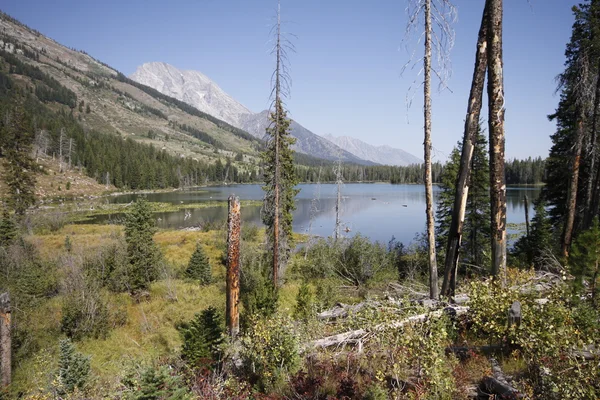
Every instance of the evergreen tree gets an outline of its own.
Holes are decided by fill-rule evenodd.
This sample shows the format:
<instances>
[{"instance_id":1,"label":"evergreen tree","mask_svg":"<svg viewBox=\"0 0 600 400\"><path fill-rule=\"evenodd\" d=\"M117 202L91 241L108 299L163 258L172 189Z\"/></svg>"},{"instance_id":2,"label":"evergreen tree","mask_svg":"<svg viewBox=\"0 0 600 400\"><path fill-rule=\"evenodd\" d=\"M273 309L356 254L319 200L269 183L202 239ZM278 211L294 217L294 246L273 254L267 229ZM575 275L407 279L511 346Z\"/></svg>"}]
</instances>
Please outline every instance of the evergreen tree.
<instances>
[{"instance_id":1,"label":"evergreen tree","mask_svg":"<svg viewBox=\"0 0 600 400\"><path fill-rule=\"evenodd\" d=\"M73 392L76 388L80 390L84 388L90 377L90 358L76 351L74 346L70 339L62 339L59 344L59 356L57 377L59 383L58 392L62 395Z\"/></svg>"},{"instance_id":2,"label":"evergreen tree","mask_svg":"<svg viewBox=\"0 0 600 400\"><path fill-rule=\"evenodd\" d=\"M272 277L274 286L278 286L278 273L286 263L292 247L292 230L293 212L295 208L295 196L300 191L294 188L298 184L293 162L293 151L290 147L296 142L290 132L290 121L287 117L287 112L284 108L283 99L289 91L289 77L286 62L286 41L281 32L280 4L278 7L275 34L275 45L272 51L275 55L276 65L273 75L273 109L270 115L270 124L266 131L268 138L266 149L262 155L264 167L264 187L265 195L262 215L263 221L267 228L267 242L272 255Z\"/></svg>"},{"instance_id":3,"label":"evergreen tree","mask_svg":"<svg viewBox=\"0 0 600 400\"><path fill-rule=\"evenodd\" d=\"M479 131L471 160L471 171L463 231L461 249L462 264L471 264L481 267L485 267L489 259L485 251L488 246L490 238L490 208L489 185L489 165L487 151L487 141L484 135ZM448 161L440 177L440 183L441 193L439 194L436 215L437 224L436 233L439 249L438 254L446 254L443 250L447 247L448 233L451 223L462 148L460 141L457 146L452 152Z\"/></svg>"},{"instance_id":4,"label":"evergreen tree","mask_svg":"<svg viewBox=\"0 0 600 400\"><path fill-rule=\"evenodd\" d=\"M221 315L214 307L210 307L195 315L194 319L188 324L180 328L180 333L183 341L182 352L182 356L191 366L199 366L209 360L217 361L220 357L221 351L219 347L222 342L225 333L223 320Z\"/></svg>"},{"instance_id":5,"label":"evergreen tree","mask_svg":"<svg viewBox=\"0 0 600 400\"><path fill-rule=\"evenodd\" d=\"M17 235L17 229L16 225L10 216L7 209L5 207L2 214L2 219L0 219L0 247L7 246L11 244Z\"/></svg>"},{"instance_id":6,"label":"evergreen tree","mask_svg":"<svg viewBox=\"0 0 600 400\"><path fill-rule=\"evenodd\" d=\"M314 311L313 307L314 303L314 298L309 286L305 281L300 287L298 293L296 297L296 303L294 311L294 317L300 320L304 321L308 321L311 317Z\"/></svg>"},{"instance_id":7,"label":"evergreen tree","mask_svg":"<svg viewBox=\"0 0 600 400\"><path fill-rule=\"evenodd\" d=\"M520 259L525 261L528 266L532 265L537 268L543 267L540 263L540 258L545 252L553 250L553 246L552 227L550 219L546 210L546 203L542 196L535 201L534 206L535 216L532 218L529 236L523 236L515 243L512 255Z\"/></svg>"},{"instance_id":8,"label":"evergreen tree","mask_svg":"<svg viewBox=\"0 0 600 400\"><path fill-rule=\"evenodd\" d=\"M150 204L144 200L137 200L132 207L131 211L126 215L125 224L125 238L127 245L128 264L126 274L126 282L125 284L132 293L137 291L146 289L149 283L155 280L157 276L157 269L158 265L161 260L161 254L159 249L153 240L153 236L156 231L155 223Z\"/></svg>"},{"instance_id":9,"label":"evergreen tree","mask_svg":"<svg viewBox=\"0 0 600 400\"><path fill-rule=\"evenodd\" d=\"M575 240L570 257L571 263L571 272L575 277L575 287L580 290L583 288L583 281L588 280L592 295L592 301L596 303L597 282L599 277L600 267L600 225L597 216L593 221L591 228L581 233Z\"/></svg>"},{"instance_id":10,"label":"evergreen tree","mask_svg":"<svg viewBox=\"0 0 600 400\"><path fill-rule=\"evenodd\" d=\"M211 268L208 257L206 255L201 245L197 244L194 252L191 257L188 265L185 271L185 274L188 278L199 281L201 285L207 285L211 283L212 279Z\"/></svg>"},{"instance_id":11,"label":"evergreen tree","mask_svg":"<svg viewBox=\"0 0 600 400\"><path fill-rule=\"evenodd\" d=\"M34 195L35 183L34 173L35 167L34 161L30 156L33 137L25 111L24 102L22 98L18 98L16 102L5 121L0 127L3 138L1 145L2 149L1 153L5 157L3 161L5 172L3 178L8 188L9 194L7 201L8 205L14 210L17 215L23 215L27 209L35 203L35 193Z\"/></svg>"}]
</instances>

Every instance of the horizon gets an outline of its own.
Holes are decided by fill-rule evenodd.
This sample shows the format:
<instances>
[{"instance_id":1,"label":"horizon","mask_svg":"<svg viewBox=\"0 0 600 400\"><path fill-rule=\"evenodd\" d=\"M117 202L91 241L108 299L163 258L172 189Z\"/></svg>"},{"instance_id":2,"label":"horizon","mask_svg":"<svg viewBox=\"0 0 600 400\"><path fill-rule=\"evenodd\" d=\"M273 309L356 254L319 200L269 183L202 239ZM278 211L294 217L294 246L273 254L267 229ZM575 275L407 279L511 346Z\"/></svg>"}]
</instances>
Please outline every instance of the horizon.
<instances>
[{"instance_id":1,"label":"horizon","mask_svg":"<svg viewBox=\"0 0 600 400\"><path fill-rule=\"evenodd\" d=\"M314 1L298 3L284 1L282 5L283 20L297 21L283 26L297 32L296 53L291 56L292 90L288 104L291 117L315 134L353 137L374 146L387 146L407 151L422 160L422 90L415 91L412 105L407 112L405 100L419 67L399 74L408 57L402 41L406 15L399 5L386 0L378 11L353 0L353 7L337 8L331 3L317 9ZM204 23L197 27L185 23L197 15L176 6L167 10L183 20L173 28L174 21L155 1L136 8L136 2L120 5L119 9L66 1L55 4L25 0L16 4L4 5L3 11L32 28L66 46L82 50L128 76L139 66L147 62L165 62L179 69L200 71L237 101L255 113L268 108L272 58L268 53L269 20L277 3L263 0L249 4L237 1L204 3L205 13L197 12ZM522 2L505 8L504 49L504 73L506 104L506 158L547 157L556 123L546 120L558 104L554 77L562 72L565 46L569 39L573 18L569 8L577 2L553 0L542 5L540 1ZM453 75L448 82L449 90L433 94L433 161L444 162L462 135L478 30L483 6L472 9L466 0L455 1L458 12L455 47L452 52ZM197 34L199 45L210 58L189 50L194 35L181 34L187 30ZM220 23L226 26L208 40L198 33L221 27ZM113 28L99 36L100 25ZM486 97L484 93L483 120L487 116ZM128 7L136 9L137 13L125 13ZM164 27L152 29L161 20ZM365 25L350 24L365 20ZM355 79L356 74L370 79ZM358 105L355 98L366 99ZM71 24L61 23L68 17ZM174 38L180 41L173 47ZM376 37L382 42L371 42Z\"/></svg>"}]
</instances>

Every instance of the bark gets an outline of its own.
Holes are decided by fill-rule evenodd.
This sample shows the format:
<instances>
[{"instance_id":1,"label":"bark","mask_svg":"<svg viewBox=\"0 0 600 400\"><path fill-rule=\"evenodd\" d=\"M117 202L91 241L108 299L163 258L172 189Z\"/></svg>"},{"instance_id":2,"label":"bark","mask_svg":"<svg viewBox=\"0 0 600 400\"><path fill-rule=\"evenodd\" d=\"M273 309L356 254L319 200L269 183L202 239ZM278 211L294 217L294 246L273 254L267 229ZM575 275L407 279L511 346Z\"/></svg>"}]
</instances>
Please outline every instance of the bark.
<instances>
[{"instance_id":1,"label":"bark","mask_svg":"<svg viewBox=\"0 0 600 400\"><path fill-rule=\"evenodd\" d=\"M0 388L7 387L11 382L11 371L12 367L11 360L11 316L10 299L8 293L4 293L0 295Z\"/></svg>"},{"instance_id":2,"label":"bark","mask_svg":"<svg viewBox=\"0 0 600 400\"><path fill-rule=\"evenodd\" d=\"M435 299L439 299L438 278L435 244L435 223L433 211L432 167L431 162L431 78L431 42L432 38L431 15L431 0L425 0L425 45L424 68L424 151L425 173L426 206L428 241L429 275L430 298Z\"/></svg>"},{"instance_id":3,"label":"bark","mask_svg":"<svg viewBox=\"0 0 600 400\"><path fill-rule=\"evenodd\" d=\"M576 137L576 141L574 147L574 152L572 160L570 183L567 198L567 208L565 224L564 223L563 237L561 252L563 257L568 258L573 235L575 217L577 202L577 196L582 147L585 133L583 112L580 110L577 124Z\"/></svg>"},{"instance_id":4,"label":"bark","mask_svg":"<svg viewBox=\"0 0 600 400\"><path fill-rule=\"evenodd\" d=\"M596 203L595 197L597 197L599 193L598 180L600 174L596 165L598 153L598 138L597 134L599 113L600 111L600 73L596 80L596 88L595 92L592 125L592 129L590 143L590 175L587 182L585 202L585 209L584 218L585 228L589 228L595 215L597 214L597 209L593 207Z\"/></svg>"},{"instance_id":5,"label":"bark","mask_svg":"<svg viewBox=\"0 0 600 400\"><path fill-rule=\"evenodd\" d=\"M488 107L489 113L488 117L490 144L490 184L491 208L492 275L496 276L501 272L506 273L506 199L505 166L504 103L503 68L502 41L503 9L503 0L488 0L486 4L489 13L488 28Z\"/></svg>"},{"instance_id":6,"label":"bark","mask_svg":"<svg viewBox=\"0 0 600 400\"><path fill-rule=\"evenodd\" d=\"M281 64L281 35L280 4L278 4L277 21L276 67L275 76L276 81L275 86L275 105L276 109L275 132L275 153L274 160L275 164L274 173L274 211L273 234L273 285L278 288L279 256L280 248L279 244L280 240L279 220L281 204L280 203L280 171L281 167L280 154L280 127L283 117L281 101L281 84L280 80Z\"/></svg>"},{"instance_id":7,"label":"bark","mask_svg":"<svg viewBox=\"0 0 600 400\"><path fill-rule=\"evenodd\" d=\"M341 176L341 162L338 162L337 181L337 192L336 207L335 209L336 213L335 236L336 243L340 236L340 229L341 223L340 219L341 205L341 183L342 185Z\"/></svg>"},{"instance_id":8,"label":"bark","mask_svg":"<svg viewBox=\"0 0 600 400\"><path fill-rule=\"evenodd\" d=\"M529 202L527 194L524 198L525 208L525 214L526 234L529 239L530 232L529 213Z\"/></svg>"},{"instance_id":9,"label":"bark","mask_svg":"<svg viewBox=\"0 0 600 400\"><path fill-rule=\"evenodd\" d=\"M485 7L478 36L474 70L465 123L461 160L457 179L454 205L451 224L448 235L448 242L445 261L445 271L441 294L451 296L455 293L458 259L462 238L464 221L469 188L469 182L473 153L476 142L482 104L482 100L487 64L487 27L488 22L487 7Z\"/></svg>"},{"instance_id":10,"label":"bark","mask_svg":"<svg viewBox=\"0 0 600 400\"><path fill-rule=\"evenodd\" d=\"M240 285L240 237L241 229L240 206L239 198L232 195L229 198L228 226L227 249L227 266L226 289L226 321L229 334L234 338L239 332L239 307Z\"/></svg>"}]
</instances>

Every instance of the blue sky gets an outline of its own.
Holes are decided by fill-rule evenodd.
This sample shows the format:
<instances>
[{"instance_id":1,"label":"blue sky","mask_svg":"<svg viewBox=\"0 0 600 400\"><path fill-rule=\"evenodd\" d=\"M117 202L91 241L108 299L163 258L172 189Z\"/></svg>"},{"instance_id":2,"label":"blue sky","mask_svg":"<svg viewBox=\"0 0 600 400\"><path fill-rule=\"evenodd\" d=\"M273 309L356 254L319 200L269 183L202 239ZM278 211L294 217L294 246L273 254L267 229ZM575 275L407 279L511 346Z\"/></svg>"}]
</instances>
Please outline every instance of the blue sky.
<instances>
[{"instance_id":1,"label":"blue sky","mask_svg":"<svg viewBox=\"0 0 600 400\"><path fill-rule=\"evenodd\" d=\"M63 44L86 52L128 75L144 62L163 61L183 69L199 70L216 82L227 92L256 113L268 107L270 76L274 63L270 53L269 33L276 7L276 0L115 1L63 0L4 0L0 7L5 12ZM285 22L284 30L293 33L296 52L290 56L293 85L288 105L292 117L315 133L353 136L375 145L388 145L404 149L422 158L422 95L417 93L411 108L407 111L406 96L418 70L400 71L409 58L403 41L406 24L405 0L282 0L282 17ZM547 156L550 145L549 137L556 127L545 117L554 111L558 102L554 78L563 68L565 45L569 39L573 17L569 9L578 2L571 0L505 0L504 48L507 157ZM450 91L433 94L433 144L435 158L444 161L454 145L461 138L473 66L475 46L484 0L455 0L459 18L455 24L456 42L451 54L453 71L449 84Z\"/></svg>"}]
</instances>

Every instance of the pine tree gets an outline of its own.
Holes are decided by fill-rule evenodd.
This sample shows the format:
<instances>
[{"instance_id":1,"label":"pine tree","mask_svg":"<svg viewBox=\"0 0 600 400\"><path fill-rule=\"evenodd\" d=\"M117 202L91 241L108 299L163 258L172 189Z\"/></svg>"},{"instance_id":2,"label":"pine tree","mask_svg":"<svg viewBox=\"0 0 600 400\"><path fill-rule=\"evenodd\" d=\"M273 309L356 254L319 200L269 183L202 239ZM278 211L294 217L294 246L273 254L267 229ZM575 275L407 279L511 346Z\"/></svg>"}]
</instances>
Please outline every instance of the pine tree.
<instances>
[{"instance_id":1,"label":"pine tree","mask_svg":"<svg viewBox=\"0 0 600 400\"><path fill-rule=\"evenodd\" d=\"M591 228L579 234L574 243L570 257L571 263L571 273L576 277L575 282L576 288L580 290L583 288L583 280L588 279L592 297L592 302L596 302L597 282L599 277L600 267L600 225L597 216L593 221Z\"/></svg>"},{"instance_id":2,"label":"pine tree","mask_svg":"<svg viewBox=\"0 0 600 400\"><path fill-rule=\"evenodd\" d=\"M23 99L19 98L8 115L7 122L0 128L3 132L4 139L2 143L2 153L5 157L3 161L5 170L3 178L9 190L9 195L7 201L8 205L14 210L17 215L23 215L27 209L35 203L35 193L34 195L35 183L34 172L35 168L34 161L30 155L34 136L32 131L29 127L28 120L25 111Z\"/></svg>"},{"instance_id":3,"label":"pine tree","mask_svg":"<svg viewBox=\"0 0 600 400\"><path fill-rule=\"evenodd\" d=\"M17 235L17 229L16 225L10 216L7 209L3 209L2 218L0 221L0 247L7 246L11 244Z\"/></svg>"},{"instance_id":4,"label":"pine tree","mask_svg":"<svg viewBox=\"0 0 600 400\"><path fill-rule=\"evenodd\" d=\"M308 284L305 281L300 287L298 293L296 297L296 303L294 311L294 317L300 320L304 321L308 321L313 313L314 297L312 293Z\"/></svg>"},{"instance_id":5,"label":"pine tree","mask_svg":"<svg viewBox=\"0 0 600 400\"><path fill-rule=\"evenodd\" d=\"M274 73L273 92L274 96L273 109L269 117L270 123L266 131L268 138L266 150L262 154L264 166L264 187L265 195L262 215L263 221L267 228L268 245L272 255L272 277L274 286L278 287L279 272L287 261L292 247L292 232L293 212L295 208L295 197L299 190L294 188L298 183L293 162L293 151L290 147L296 142L290 133L290 123L283 105L283 99L289 88L289 79L286 63L286 42L281 33L280 5L277 14L276 37L276 44L273 50L276 58L276 67Z\"/></svg>"},{"instance_id":6,"label":"pine tree","mask_svg":"<svg viewBox=\"0 0 600 400\"><path fill-rule=\"evenodd\" d=\"M90 376L90 358L76 351L74 346L70 339L64 339L59 342L59 356L57 377L59 382L58 392L62 395L73 392L76 388L82 390L88 381Z\"/></svg>"},{"instance_id":7,"label":"pine tree","mask_svg":"<svg viewBox=\"0 0 600 400\"><path fill-rule=\"evenodd\" d=\"M484 135L479 130L471 159L469 182L469 189L466 206L461 245L461 258L464 264L470 264L480 267L484 267L488 258L485 252L490 238L490 209L489 186L489 166L487 152L487 141ZM449 160L445 167L440 179L441 192L439 196L436 217L438 224L436 228L436 234L440 250L447 246L448 234L452 220L452 216L455 199L457 181L461 159L462 143L459 142L457 146L452 152Z\"/></svg>"},{"instance_id":8,"label":"pine tree","mask_svg":"<svg viewBox=\"0 0 600 400\"><path fill-rule=\"evenodd\" d=\"M182 352L182 356L191 366L199 366L209 360L217 361L220 357L221 351L219 347L222 342L225 333L223 320L221 315L214 307L210 307L195 315L194 319L187 325L180 328L180 333L183 341Z\"/></svg>"},{"instance_id":9,"label":"pine tree","mask_svg":"<svg viewBox=\"0 0 600 400\"><path fill-rule=\"evenodd\" d=\"M541 263L541 257L547 252L553 250L554 246L552 232L552 225L546 209L546 203L542 197L539 197L534 204L535 216L532 218L529 237L526 235L520 238L515 244L512 253L513 256L525 261L528 266L532 265L537 268L543 267Z\"/></svg>"},{"instance_id":10,"label":"pine tree","mask_svg":"<svg viewBox=\"0 0 600 400\"><path fill-rule=\"evenodd\" d=\"M207 285L211 283L212 279L211 268L208 257L206 255L201 245L197 244L194 252L191 257L188 265L185 271L185 274L188 278L199 281L201 285Z\"/></svg>"},{"instance_id":11,"label":"pine tree","mask_svg":"<svg viewBox=\"0 0 600 400\"><path fill-rule=\"evenodd\" d=\"M153 240L153 236L156 231L155 221L152 215L152 211L149 203L144 200L138 200L132 207L131 211L126 215L125 224L125 238L127 245L128 264L126 274L126 278L127 282L125 284L131 293L146 289L149 283L156 279L158 265L161 260L161 254L159 249Z\"/></svg>"}]
</instances>

